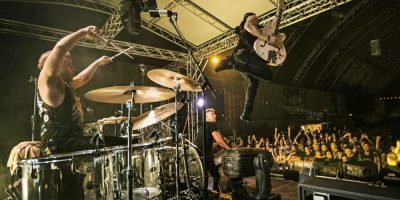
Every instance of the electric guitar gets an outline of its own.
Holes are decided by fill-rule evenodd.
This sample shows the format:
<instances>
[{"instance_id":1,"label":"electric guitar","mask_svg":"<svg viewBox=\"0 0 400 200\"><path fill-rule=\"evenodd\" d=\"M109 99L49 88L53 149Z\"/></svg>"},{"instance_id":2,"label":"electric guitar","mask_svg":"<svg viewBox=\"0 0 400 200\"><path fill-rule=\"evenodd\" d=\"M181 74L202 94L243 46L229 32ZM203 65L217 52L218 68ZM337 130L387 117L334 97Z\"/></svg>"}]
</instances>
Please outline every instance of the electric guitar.
<instances>
[{"instance_id":1,"label":"electric guitar","mask_svg":"<svg viewBox=\"0 0 400 200\"><path fill-rule=\"evenodd\" d=\"M277 11L273 20L264 27L262 31L268 36L268 40L263 40L259 38L254 43L253 47L258 56L259 56L266 61L268 65L273 66L281 66L284 61L286 57L286 50L283 43L286 37L284 33L278 33L281 17L284 6L284 0L279 0L278 2Z\"/></svg>"}]
</instances>

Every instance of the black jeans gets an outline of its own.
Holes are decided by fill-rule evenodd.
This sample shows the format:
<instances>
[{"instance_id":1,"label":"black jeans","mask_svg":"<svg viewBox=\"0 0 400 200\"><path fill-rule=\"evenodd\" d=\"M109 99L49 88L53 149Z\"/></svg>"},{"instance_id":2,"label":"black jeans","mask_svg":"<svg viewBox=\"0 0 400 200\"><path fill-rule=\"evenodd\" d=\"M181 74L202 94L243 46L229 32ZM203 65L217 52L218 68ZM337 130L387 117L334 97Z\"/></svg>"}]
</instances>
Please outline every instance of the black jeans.
<instances>
[{"instance_id":1,"label":"black jeans","mask_svg":"<svg viewBox=\"0 0 400 200\"><path fill-rule=\"evenodd\" d=\"M244 105L244 109L242 115L249 116L252 112L255 99L257 93L257 89L259 84L259 80L265 81L269 81L272 79L273 75L272 71L268 67L265 61L256 55L249 51L245 49L240 49L235 53L233 57L235 61L234 69L240 72L245 79L247 80L248 84L246 94L246 99Z\"/></svg>"}]
</instances>

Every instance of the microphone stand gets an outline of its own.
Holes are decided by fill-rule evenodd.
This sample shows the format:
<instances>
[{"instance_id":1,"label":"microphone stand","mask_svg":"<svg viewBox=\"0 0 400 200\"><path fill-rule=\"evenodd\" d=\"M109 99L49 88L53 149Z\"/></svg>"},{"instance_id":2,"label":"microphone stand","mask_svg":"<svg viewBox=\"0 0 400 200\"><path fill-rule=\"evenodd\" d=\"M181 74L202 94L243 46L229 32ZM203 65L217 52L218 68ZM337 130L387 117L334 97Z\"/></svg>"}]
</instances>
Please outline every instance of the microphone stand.
<instances>
[{"instance_id":1,"label":"microphone stand","mask_svg":"<svg viewBox=\"0 0 400 200\"><path fill-rule=\"evenodd\" d=\"M33 110L33 114L31 116L31 124L32 122L31 131L31 141L34 141L35 139L36 126L37 118L37 106L38 88L38 78L31 76L29 82L33 82L34 84L34 93Z\"/></svg>"},{"instance_id":2,"label":"microphone stand","mask_svg":"<svg viewBox=\"0 0 400 200\"><path fill-rule=\"evenodd\" d=\"M199 65L196 61L194 56L192 52L189 48L186 43L187 43L184 37L177 26L172 18L174 15L175 17L175 21L177 21L177 13L175 13L169 17L169 21L172 25L181 39L183 44L185 48L188 52L189 56L196 67L200 73L200 78L202 79L201 86L201 95L204 100L204 92L206 88L208 88L214 98L215 99L216 99L216 95L209 81L202 71ZM206 126L205 117L205 104L202 108L202 124L203 130L202 128L203 144L203 150L202 148L203 157L202 161L204 178L203 186L202 190L203 194L202 196L204 200L208 199L207 198L207 177L208 172L206 164L206 152L205 145L206 137L205 124Z\"/></svg>"},{"instance_id":3,"label":"microphone stand","mask_svg":"<svg viewBox=\"0 0 400 200\"><path fill-rule=\"evenodd\" d=\"M127 125L128 133L128 147L127 158L128 156L127 163L126 176L127 182L128 196L128 200L133 200L133 179L132 160L132 116L132 112L134 101L134 91L131 91L132 95L131 99L129 99L126 103L126 104L128 111L128 127Z\"/></svg>"}]
</instances>

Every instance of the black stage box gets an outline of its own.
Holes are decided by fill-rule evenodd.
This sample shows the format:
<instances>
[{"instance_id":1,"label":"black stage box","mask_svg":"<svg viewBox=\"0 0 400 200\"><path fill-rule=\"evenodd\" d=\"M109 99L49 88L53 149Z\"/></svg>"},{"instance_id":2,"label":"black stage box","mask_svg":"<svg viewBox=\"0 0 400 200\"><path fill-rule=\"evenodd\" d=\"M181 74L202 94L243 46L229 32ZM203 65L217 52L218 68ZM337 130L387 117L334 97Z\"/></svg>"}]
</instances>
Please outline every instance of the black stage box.
<instances>
[{"instance_id":1,"label":"black stage box","mask_svg":"<svg viewBox=\"0 0 400 200\"><path fill-rule=\"evenodd\" d=\"M321 178L315 177L314 179L298 184L298 192L299 198L297 199L304 200L309 196L313 196L315 200L316 199L321 199L325 200L332 199L348 199L377 200L391 200L400 199L399 191L399 187L382 187L372 186L361 182L341 180L335 179Z\"/></svg>"}]
</instances>

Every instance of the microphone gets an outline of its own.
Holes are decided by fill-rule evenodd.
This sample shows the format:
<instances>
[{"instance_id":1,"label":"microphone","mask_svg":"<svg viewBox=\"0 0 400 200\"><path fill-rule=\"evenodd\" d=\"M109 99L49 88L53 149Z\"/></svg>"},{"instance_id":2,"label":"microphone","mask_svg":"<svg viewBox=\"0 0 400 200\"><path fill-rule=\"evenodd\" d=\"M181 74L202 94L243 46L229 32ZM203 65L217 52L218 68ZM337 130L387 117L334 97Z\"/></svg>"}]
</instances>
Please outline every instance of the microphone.
<instances>
[{"instance_id":1,"label":"microphone","mask_svg":"<svg viewBox=\"0 0 400 200\"><path fill-rule=\"evenodd\" d=\"M152 9L154 10L149 10L150 17L158 17L165 16L170 17L174 15L177 15L177 13L170 10L160 9Z\"/></svg>"}]
</instances>

